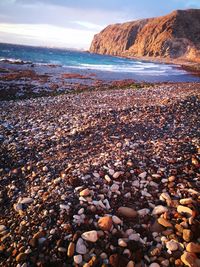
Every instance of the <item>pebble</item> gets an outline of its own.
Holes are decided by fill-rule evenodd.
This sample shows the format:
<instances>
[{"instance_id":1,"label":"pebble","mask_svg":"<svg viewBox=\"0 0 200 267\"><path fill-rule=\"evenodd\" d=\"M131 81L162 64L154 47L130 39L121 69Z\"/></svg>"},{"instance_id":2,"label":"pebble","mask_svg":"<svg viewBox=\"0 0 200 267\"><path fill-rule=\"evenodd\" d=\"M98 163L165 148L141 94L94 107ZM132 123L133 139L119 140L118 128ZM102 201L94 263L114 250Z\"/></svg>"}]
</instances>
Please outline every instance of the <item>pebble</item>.
<instances>
[{"instance_id":1,"label":"pebble","mask_svg":"<svg viewBox=\"0 0 200 267\"><path fill-rule=\"evenodd\" d=\"M147 172L143 172L139 174L138 177L142 179L145 179L147 175Z\"/></svg>"},{"instance_id":2,"label":"pebble","mask_svg":"<svg viewBox=\"0 0 200 267\"><path fill-rule=\"evenodd\" d=\"M186 248L187 252L196 253L200 253L200 244L195 243L193 242L189 242L191 243L187 244Z\"/></svg>"},{"instance_id":3,"label":"pebble","mask_svg":"<svg viewBox=\"0 0 200 267\"><path fill-rule=\"evenodd\" d=\"M187 207L180 205L177 207L177 212L180 213L184 213L188 215L189 216L194 216L194 211Z\"/></svg>"},{"instance_id":4,"label":"pebble","mask_svg":"<svg viewBox=\"0 0 200 267\"><path fill-rule=\"evenodd\" d=\"M75 248L75 244L72 242L71 241L68 247L67 254L68 257L72 257L74 254Z\"/></svg>"},{"instance_id":5,"label":"pebble","mask_svg":"<svg viewBox=\"0 0 200 267\"><path fill-rule=\"evenodd\" d=\"M76 247L76 252L79 254L86 254L87 253L87 249L82 238L80 238L77 240Z\"/></svg>"},{"instance_id":6,"label":"pebble","mask_svg":"<svg viewBox=\"0 0 200 267\"><path fill-rule=\"evenodd\" d=\"M107 216L103 217L98 220L98 224L99 228L105 231L110 231L111 227L112 229L113 222L111 217Z\"/></svg>"},{"instance_id":7,"label":"pebble","mask_svg":"<svg viewBox=\"0 0 200 267\"><path fill-rule=\"evenodd\" d=\"M167 242L166 243L166 248L170 251L176 251L178 249L178 245L176 241L172 240L171 240Z\"/></svg>"},{"instance_id":8,"label":"pebble","mask_svg":"<svg viewBox=\"0 0 200 267\"><path fill-rule=\"evenodd\" d=\"M138 234L132 234L128 237L130 241L131 240L138 241L140 240L140 235Z\"/></svg>"},{"instance_id":9,"label":"pebble","mask_svg":"<svg viewBox=\"0 0 200 267\"><path fill-rule=\"evenodd\" d=\"M82 255L75 255L73 259L74 259L74 263L79 264L81 264L83 260Z\"/></svg>"},{"instance_id":10,"label":"pebble","mask_svg":"<svg viewBox=\"0 0 200 267\"><path fill-rule=\"evenodd\" d=\"M80 196L85 197L90 195L90 190L87 188L85 189L81 191L80 191L79 195L80 193Z\"/></svg>"},{"instance_id":11,"label":"pebble","mask_svg":"<svg viewBox=\"0 0 200 267\"><path fill-rule=\"evenodd\" d=\"M118 214L124 217L130 218L134 218L137 217L138 213L137 215L137 211L134 210L134 209L126 207L119 207L117 213L118 211Z\"/></svg>"},{"instance_id":12,"label":"pebble","mask_svg":"<svg viewBox=\"0 0 200 267\"><path fill-rule=\"evenodd\" d=\"M5 225L0 225L0 232L2 232L6 230L7 229Z\"/></svg>"},{"instance_id":13,"label":"pebble","mask_svg":"<svg viewBox=\"0 0 200 267\"><path fill-rule=\"evenodd\" d=\"M135 265L133 261L131 261L133 260L129 261L126 267L134 267Z\"/></svg>"},{"instance_id":14,"label":"pebble","mask_svg":"<svg viewBox=\"0 0 200 267\"><path fill-rule=\"evenodd\" d=\"M111 192L115 192L119 190L119 185L115 184L114 184L110 187L111 191Z\"/></svg>"},{"instance_id":15,"label":"pebble","mask_svg":"<svg viewBox=\"0 0 200 267\"><path fill-rule=\"evenodd\" d=\"M197 258L195 254L194 253L184 252L184 254L182 254L181 259L183 263L187 266L192 267L199 267L200 265L196 263Z\"/></svg>"},{"instance_id":16,"label":"pebble","mask_svg":"<svg viewBox=\"0 0 200 267\"><path fill-rule=\"evenodd\" d=\"M118 239L118 245L122 247L127 247L127 243L122 239L120 239L122 238Z\"/></svg>"},{"instance_id":17,"label":"pebble","mask_svg":"<svg viewBox=\"0 0 200 267\"><path fill-rule=\"evenodd\" d=\"M137 211L139 216L144 216L150 213L150 209L145 208Z\"/></svg>"},{"instance_id":18,"label":"pebble","mask_svg":"<svg viewBox=\"0 0 200 267\"><path fill-rule=\"evenodd\" d=\"M148 266L151 267L159 267L161 266L157 263L152 263Z\"/></svg>"},{"instance_id":19,"label":"pebble","mask_svg":"<svg viewBox=\"0 0 200 267\"><path fill-rule=\"evenodd\" d=\"M153 215L159 215L168 211L168 208L164 206L160 205L159 205L155 207L152 212Z\"/></svg>"},{"instance_id":20,"label":"pebble","mask_svg":"<svg viewBox=\"0 0 200 267\"><path fill-rule=\"evenodd\" d=\"M193 199L191 198L187 198L183 199L180 199L180 204L185 205L192 204L193 203Z\"/></svg>"},{"instance_id":21,"label":"pebble","mask_svg":"<svg viewBox=\"0 0 200 267\"><path fill-rule=\"evenodd\" d=\"M158 219L158 223L165 227L173 227L173 225L167 220L161 217L159 218Z\"/></svg>"},{"instance_id":22,"label":"pebble","mask_svg":"<svg viewBox=\"0 0 200 267\"><path fill-rule=\"evenodd\" d=\"M27 257L27 254L23 253L21 253L17 255L16 260L17 262L21 262L26 261Z\"/></svg>"},{"instance_id":23,"label":"pebble","mask_svg":"<svg viewBox=\"0 0 200 267\"><path fill-rule=\"evenodd\" d=\"M34 200L32 198L26 197L28 198L24 198L17 203L24 204L29 204L33 202Z\"/></svg>"},{"instance_id":24,"label":"pebble","mask_svg":"<svg viewBox=\"0 0 200 267\"><path fill-rule=\"evenodd\" d=\"M189 229L183 229L183 237L184 241L189 242L190 242L193 236L193 234L191 230Z\"/></svg>"},{"instance_id":25,"label":"pebble","mask_svg":"<svg viewBox=\"0 0 200 267\"><path fill-rule=\"evenodd\" d=\"M113 223L118 224L122 224L122 220L118 217L114 215L112 217Z\"/></svg>"},{"instance_id":26,"label":"pebble","mask_svg":"<svg viewBox=\"0 0 200 267\"><path fill-rule=\"evenodd\" d=\"M98 236L97 231L93 230L91 231L89 231L82 234L81 237L85 240L90 242L94 242L94 243L98 240Z\"/></svg>"}]
</instances>

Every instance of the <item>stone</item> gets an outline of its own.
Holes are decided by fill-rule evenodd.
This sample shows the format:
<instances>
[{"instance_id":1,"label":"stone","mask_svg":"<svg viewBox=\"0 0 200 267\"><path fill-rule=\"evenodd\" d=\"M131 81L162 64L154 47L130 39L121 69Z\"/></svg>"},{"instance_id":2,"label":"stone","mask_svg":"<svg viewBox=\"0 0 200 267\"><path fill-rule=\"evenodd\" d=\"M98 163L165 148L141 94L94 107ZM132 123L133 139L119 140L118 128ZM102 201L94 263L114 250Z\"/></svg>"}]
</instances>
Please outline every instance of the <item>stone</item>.
<instances>
[{"instance_id":1,"label":"stone","mask_svg":"<svg viewBox=\"0 0 200 267\"><path fill-rule=\"evenodd\" d=\"M131 218L135 218L138 214L137 215L137 211L134 210L134 209L126 207L120 207L120 209L119 207L117 211L118 213L118 214L124 217Z\"/></svg>"},{"instance_id":2,"label":"stone","mask_svg":"<svg viewBox=\"0 0 200 267\"><path fill-rule=\"evenodd\" d=\"M24 198L20 201L19 202L19 203L24 204L29 204L33 202L34 200L32 198L26 197L28 198Z\"/></svg>"},{"instance_id":3,"label":"stone","mask_svg":"<svg viewBox=\"0 0 200 267\"><path fill-rule=\"evenodd\" d=\"M167 220L161 217L159 218L158 219L158 223L165 227L173 227L173 225Z\"/></svg>"},{"instance_id":4,"label":"stone","mask_svg":"<svg viewBox=\"0 0 200 267\"><path fill-rule=\"evenodd\" d=\"M187 266L192 267L199 267L200 265L199 265L195 262L197 261L197 257L194 253L184 252L184 254L182 254L181 259L183 263Z\"/></svg>"},{"instance_id":5,"label":"stone","mask_svg":"<svg viewBox=\"0 0 200 267\"><path fill-rule=\"evenodd\" d=\"M0 232L2 232L6 230L7 229L5 225L0 225Z\"/></svg>"},{"instance_id":6,"label":"stone","mask_svg":"<svg viewBox=\"0 0 200 267\"><path fill-rule=\"evenodd\" d=\"M99 228L105 231L110 231L110 230L112 227L113 222L111 217L107 216L103 217L98 220L98 224Z\"/></svg>"},{"instance_id":7,"label":"stone","mask_svg":"<svg viewBox=\"0 0 200 267\"><path fill-rule=\"evenodd\" d=\"M135 235L134 233L132 234L128 237L130 241L131 240L138 241L140 240L140 235L136 233Z\"/></svg>"},{"instance_id":8,"label":"stone","mask_svg":"<svg viewBox=\"0 0 200 267\"><path fill-rule=\"evenodd\" d=\"M80 236L85 240L90 242L94 242L94 243L98 240L98 236L97 231L93 230L91 231L85 232Z\"/></svg>"},{"instance_id":9,"label":"stone","mask_svg":"<svg viewBox=\"0 0 200 267\"><path fill-rule=\"evenodd\" d=\"M196 253L200 253L200 244L194 243L195 242L191 242L186 246L186 250L187 252Z\"/></svg>"},{"instance_id":10,"label":"stone","mask_svg":"<svg viewBox=\"0 0 200 267\"><path fill-rule=\"evenodd\" d=\"M172 240L171 240L167 242L166 243L166 248L170 251L176 251L178 249L178 245L176 241Z\"/></svg>"},{"instance_id":11,"label":"stone","mask_svg":"<svg viewBox=\"0 0 200 267\"><path fill-rule=\"evenodd\" d=\"M115 192L119 190L119 185L115 184L113 184L110 188L111 192Z\"/></svg>"},{"instance_id":12,"label":"stone","mask_svg":"<svg viewBox=\"0 0 200 267\"><path fill-rule=\"evenodd\" d=\"M75 244L72 242L71 241L68 247L67 254L68 257L72 257L74 254L75 248Z\"/></svg>"},{"instance_id":13,"label":"stone","mask_svg":"<svg viewBox=\"0 0 200 267\"><path fill-rule=\"evenodd\" d=\"M127 243L122 239L120 239L122 238L118 239L118 245L122 247L127 247Z\"/></svg>"},{"instance_id":14,"label":"stone","mask_svg":"<svg viewBox=\"0 0 200 267\"><path fill-rule=\"evenodd\" d=\"M139 174L138 177L142 179L145 179L147 175L147 172L143 172Z\"/></svg>"},{"instance_id":15,"label":"stone","mask_svg":"<svg viewBox=\"0 0 200 267\"><path fill-rule=\"evenodd\" d=\"M180 199L180 203L181 205L185 205L192 204L193 203L193 199L191 198L186 198L184 199Z\"/></svg>"},{"instance_id":16,"label":"stone","mask_svg":"<svg viewBox=\"0 0 200 267\"><path fill-rule=\"evenodd\" d=\"M83 260L82 257L82 255L75 255L74 258L73 258L75 263L77 264L81 264Z\"/></svg>"},{"instance_id":17,"label":"stone","mask_svg":"<svg viewBox=\"0 0 200 267\"><path fill-rule=\"evenodd\" d=\"M180 213L184 213L188 216L194 216L195 215L194 211L187 207L180 205L177 207L177 212Z\"/></svg>"},{"instance_id":18,"label":"stone","mask_svg":"<svg viewBox=\"0 0 200 267\"><path fill-rule=\"evenodd\" d=\"M161 266L157 263L152 263L148 266L151 267L159 267Z\"/></svg>"},{"instance_id":19,"label":"stone","mask_svg":"<svg viewBox=\"0 0 200 267\"><path fill-rule=\"evenodd\" d=\"M89 196L90 194L90 190L87 188L85 189L81 191L80 191L79 195L83 197Z\"/></svg>"},{"instance_id":20,"label":"stone","mask_svg":"<svg viewBox=\"0 0 200 267\"><path fill-rule=\"evenodd\" d=\"M17 263L18 262L21 262L26 261L27 257L27 254L23 253L19 253L16 258Z\"/></svg>"},{"instance_id":21,"label":"stone","mask_svg":"<svg viewBox=\"0 0 200 267\"><path fill-rule=\"evenodd\" d=\"M133 260L129 261L126 267L134 267L135 265L133 261L131 261Z\"/></svg>"},{"instance_id":22,"label":"stone","mask_svg":"<svg viewBox=\"0 0 200 267\"><path fill-rule=\"evenodd\" d=\"M112 217L113 223L118 224L122 224L122 220L118 217L114 215Z\"/></svg>"},{"instance_id":23,"label":"stone","mask_svg":"<svg viewBox=\"0 0 200 267\"><path fill-rule=\"evenodd\" d=\"M183 237L184 241L189 242L190 242L193 237L193 233L192 232L190 229L183 229Z\"/></svg>"},{"instance_id":24,"label":"stone","mask_svg":"<svg viewBox=\"0 0 200 267\"><path fill-rule=\"evenodd\" d=\"M160 205L159 205L155 207L154 208L152 212L153 215L159 215L168 211L168 208L164 206Z\"/></svg>"},{"instance_id":25,"label":"stone","mask_svg":"<svg viewBox=\"0 0 200 267\"><path fill-rule=\"evenodd\" d=\"M87 249L82 238L80 238L77 240L76 247L76 252L79 254L86 254L87 250Z\"/></svg>"},{"instance_id":26,"label":"stone","mask_svg":"<svg viewBox=\"0 0 200 267\"><path fill-rule=\"evenodd\" d=\"M122 174L122 172L118 171L120 172L115 172L113 175L114 180L115 179L118 179Z\"/></svg>"},{"instance_id":27,"label":"stone","mask_svg":"<svg viewBox=\"0 0 200 267\"><path fill-rule=\"evenodd\" d=\"M144 216L150 213L150 209L145 208L137 211L139 216Z\"/></svg>"},{"instance_id":28,"label":"stone","mask_svg":"<svg viewBox=\"0 0 200 267\"><path fill-rule=\"evenodd\" d=\"M111 182L111 178L107 175L104 176L106 177L104 177L107 182L110 183Z\"/></svg>"}]
</instances>

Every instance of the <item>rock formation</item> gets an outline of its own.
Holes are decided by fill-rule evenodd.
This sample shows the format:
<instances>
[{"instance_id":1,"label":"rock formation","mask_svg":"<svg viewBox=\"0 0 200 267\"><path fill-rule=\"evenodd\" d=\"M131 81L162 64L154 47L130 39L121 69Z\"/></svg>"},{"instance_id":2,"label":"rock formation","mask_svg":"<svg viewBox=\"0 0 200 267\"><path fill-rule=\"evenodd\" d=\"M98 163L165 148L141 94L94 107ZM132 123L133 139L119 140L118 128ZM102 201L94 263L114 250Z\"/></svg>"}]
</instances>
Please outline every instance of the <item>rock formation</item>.
<instances>
[{"instance_id":1,"label":"rock formation","mask_svg":"<svg viewBox=\"0 0 200 267\"><path fill-rule=\"evenodd\" d=\"M160 17L140 20L131 22L110 25L108 26L98 34L95 35L90 48L90 52L95 53L122 56L142 57L151 58L181 59L200 62L200 9L191 9L187 10L178 10L173 12L168 15Z\"/></svg>"}]
</instances>

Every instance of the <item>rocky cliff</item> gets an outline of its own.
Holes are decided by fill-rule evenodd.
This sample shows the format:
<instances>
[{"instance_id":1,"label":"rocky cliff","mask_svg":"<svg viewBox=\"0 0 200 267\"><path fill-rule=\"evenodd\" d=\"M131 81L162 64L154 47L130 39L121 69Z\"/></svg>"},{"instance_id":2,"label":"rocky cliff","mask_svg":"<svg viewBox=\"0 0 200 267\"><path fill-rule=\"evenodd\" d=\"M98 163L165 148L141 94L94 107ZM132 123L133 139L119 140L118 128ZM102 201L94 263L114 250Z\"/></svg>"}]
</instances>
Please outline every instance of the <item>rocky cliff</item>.
<instances>
[{"instance_id":1,"label":"rocky cliff","mask_svg":"<svg viewBox=\"0 0 200 267\"><path fill-rule=\"evenodd\" d=\"M119 24L114 24L108 26L98 34L95 35L90 48L90 52L95 53L122 56L142 57L151 58L182 59L193 61L200 62L200 9L190 9L188 10L178 10L173 12L168 15L160 17L141 20Z\"/></svg>"}]
</instances>

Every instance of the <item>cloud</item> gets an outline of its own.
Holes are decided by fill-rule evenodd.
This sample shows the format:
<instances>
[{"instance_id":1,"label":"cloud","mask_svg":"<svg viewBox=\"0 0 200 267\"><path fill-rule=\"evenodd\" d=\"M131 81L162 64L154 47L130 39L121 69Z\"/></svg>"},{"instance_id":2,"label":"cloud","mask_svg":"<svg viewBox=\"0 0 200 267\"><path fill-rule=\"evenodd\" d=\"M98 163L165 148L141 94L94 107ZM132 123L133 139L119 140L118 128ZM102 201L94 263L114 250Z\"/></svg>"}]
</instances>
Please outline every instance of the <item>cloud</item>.
<instances>
[{"instance_id":1,"label":"cloud","mask_svg":"<svg viewBox=\"0 0 200 267\"><path fill-rule=\"evenodd\" d=\"M42 45L49 46L69 47L72 48L81 48L88 49L93 37L95 33L94 31L90 31L67 28L64 28L50 25L38 24L33 25L21 24L14 24L0 23L0 32L1 42L4 36L11 38L14 34L19 41L20 39L22 44L24 40L27 44L27 39L31 40L33 41L33 45L39 41Z\"/></svg>"}]
</instances>

